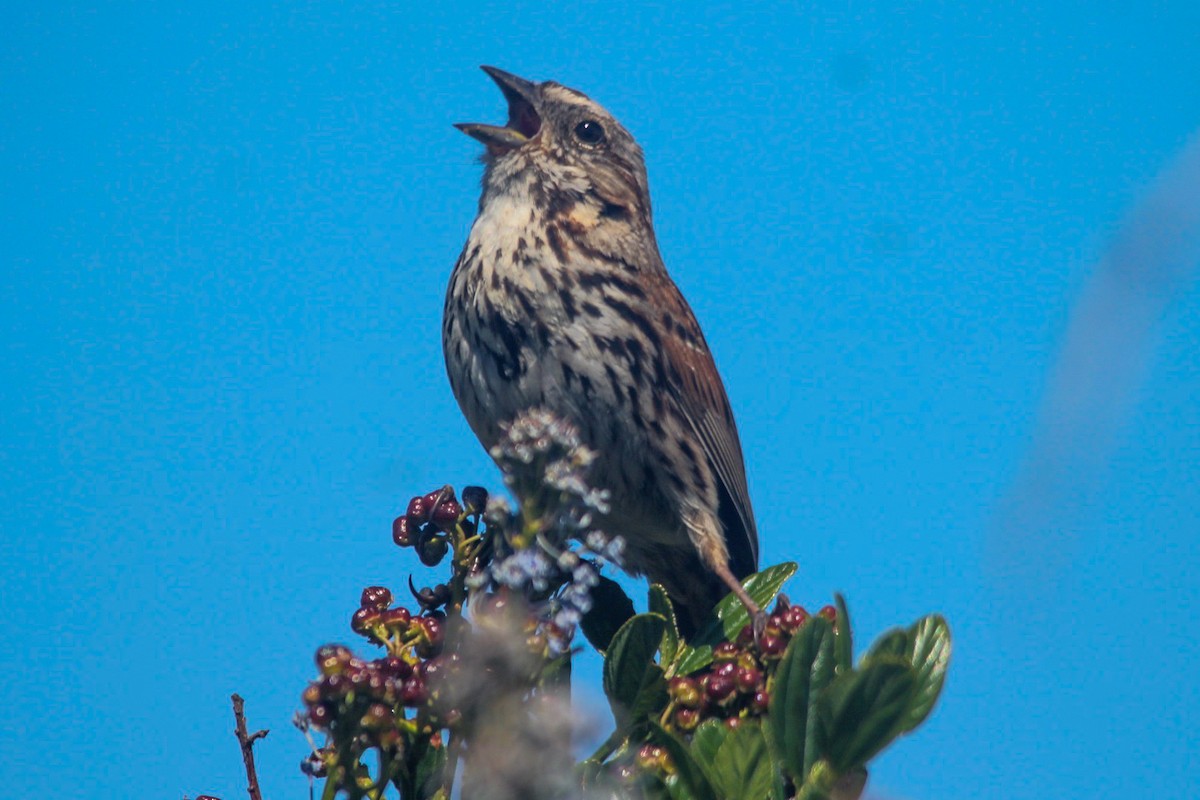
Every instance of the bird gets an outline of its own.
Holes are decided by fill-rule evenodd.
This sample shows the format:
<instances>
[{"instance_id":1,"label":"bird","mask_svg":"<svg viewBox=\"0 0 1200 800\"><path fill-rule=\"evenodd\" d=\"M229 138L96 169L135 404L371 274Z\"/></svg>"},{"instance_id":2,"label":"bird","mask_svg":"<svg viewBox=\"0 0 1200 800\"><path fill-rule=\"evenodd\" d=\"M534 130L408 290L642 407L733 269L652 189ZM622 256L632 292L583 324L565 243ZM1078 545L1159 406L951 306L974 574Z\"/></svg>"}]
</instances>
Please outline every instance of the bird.
<instances>
[{"instance_id":1,"label":"bird","mask_svg":"<svg viewBox=\"0 0 1200 800\"><path fill-rule=\"evenodd\" d=\"M600 521L605 532L625 539L624 569L663 586L674 606L680 631L691 636L724 595L734 593L758 623L765 617L740 581L757 569L759 548L741 444L727 393L696 317L666 269L655 238L644 155L636 140L607 110L581 92L552 81L534 82L493 67L483 67L507 100L508 120L503 126L464 122L454 126L485 145L482 193L469 235L448 282L442 329L444 358L451 388L469 425L487 450L497 443L507 422L531 409L544 409L574 425L595 456L592 482L609 492L609 513Z\"/></svg>"}]
</instances>

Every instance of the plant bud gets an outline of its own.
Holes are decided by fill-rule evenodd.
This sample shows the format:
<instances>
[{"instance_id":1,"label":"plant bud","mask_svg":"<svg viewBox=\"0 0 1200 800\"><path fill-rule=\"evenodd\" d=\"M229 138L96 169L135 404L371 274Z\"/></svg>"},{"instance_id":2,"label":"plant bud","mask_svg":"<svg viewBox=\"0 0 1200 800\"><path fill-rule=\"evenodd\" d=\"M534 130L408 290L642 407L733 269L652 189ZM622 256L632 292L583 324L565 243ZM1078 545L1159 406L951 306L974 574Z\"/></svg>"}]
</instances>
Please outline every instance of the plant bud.
<instances>
[{"instance_id":1,"label":"plant bud","mask_svg":"<svg viewBox=\"0 0 1200 800\"><path fill-rule=\"evenodd\" d=\"M468 514L479 514L486 508L488 493L486 489L476 486L468 486L463 488L462 493L462 501Z\"/></svg>"},{"instance_id":2,"label":"plant bud","mask_svg":"<svg viewBox=\"0 0 1200 800\"><path fill-rule=\"evenodd\" d=\"M448 552L449 546L445 538L435 537L424 541L418 549L418 554L419 558L423 564L430 567L437 566L442 560Z\"/></svg>"}]
</instances>

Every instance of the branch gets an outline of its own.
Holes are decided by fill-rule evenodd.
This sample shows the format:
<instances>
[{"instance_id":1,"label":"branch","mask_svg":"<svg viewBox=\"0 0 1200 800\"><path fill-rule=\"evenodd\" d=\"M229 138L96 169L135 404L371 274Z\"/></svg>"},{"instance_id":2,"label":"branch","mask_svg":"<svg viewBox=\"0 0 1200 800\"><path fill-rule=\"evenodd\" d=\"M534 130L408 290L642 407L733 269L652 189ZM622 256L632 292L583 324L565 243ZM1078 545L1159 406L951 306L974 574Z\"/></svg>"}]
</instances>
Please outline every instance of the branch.
<instances>
[{"instance_id":1,"label":"branch","mask_svg":"<svg viewBox=\"0 0 1200 800\"><path fill-rule=\"evenodd\" d=\"M251 800L263 800L258 782L252 749L255 741L266 736L269 731L265 729L256 731L252 734L248 733L244 713L244 699L236 693L231 696L236 724L235 733L239 742L247 775L248 785L248 792Z\"/></svg>"}]
</instances>

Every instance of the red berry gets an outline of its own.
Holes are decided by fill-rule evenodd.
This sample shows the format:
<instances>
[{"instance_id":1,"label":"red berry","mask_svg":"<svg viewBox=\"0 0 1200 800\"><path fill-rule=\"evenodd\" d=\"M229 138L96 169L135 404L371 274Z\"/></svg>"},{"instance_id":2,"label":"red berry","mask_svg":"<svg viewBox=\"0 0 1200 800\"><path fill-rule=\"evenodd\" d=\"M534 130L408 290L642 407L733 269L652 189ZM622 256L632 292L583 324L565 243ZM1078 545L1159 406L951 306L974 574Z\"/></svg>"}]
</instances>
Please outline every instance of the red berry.
<instances>
[{"instance_id":1,"label":"red berry","mask_svg":"<svg viewBox=\"0 0 1200 800\"><path fill-rule=\"evenodd\" d=\"M419 657L428 659L438 655L442 650L444 638L444 634L440 623L435 620L428 620L429 624L424 624L425 630L426 640L418 643L415 648L415 651Z\"/></svg>"},{"instance_id":2,"label":"red berry","mask_svg":"<svg viewBox=\"0 0 1200 800\"><path fill-rule=\"evenodd\" d=\"M412 537L410 529L409 518L405 515L396 518L393 522L392 530L393 540L396 545L402 547L407 547L412 545Z\"/></svg>"},{"instance_id":3,"label":"red berry","mask_svg":"<svg viewBox=\"0 0 1200 800\"><path fill-rule=\"evenodd\" d=\"M769 707L769 694L765 691L756 691L750 705L751 711L758 714L766 713Z\"/></svg>"},{"instance_id":4,"label":"red berry","mask_svg":"<svg viewBox=\"0 0 1200 800\"><path fill-rule=\"evenodd\" d=\"M696 680L688 677L677 677L672 679L669 685L669 694L679 706L689 709L698 709L703 703L703 695L700 687Z\"/></svg>"},{"instance_id":5,"label":"red berry","mask_svg":"<svg viewBox=\"0 0 1200 800\"><path fill-rule=\"evenodd\" d=\"M453 497L453 493L448 493L443 497L442 489L438 489L426 494L422 498L429 513L433 513L440 501L444 501Z\"/></svg>"},{"instance_id":6,"label":"red berry","mask_svg":"<svg viewBox=\"0 0 1200 800\"><path fill-rule=\"evenodd\" d=\"M424 682L415 676L410 680L406 681L401 692L401 701L405 706L414 707L424 704L428 698L428 693Z\"/></svg>"},{"instance_id":7,"label":"red berry","mask_svg":"<svg viewBox=\"0 0 1200 800\"><path fill-rule=\"evenodd\" d=\"M369 636L371 627L380 621L380 615L378 611L368 608L359 608L352 616L350 626L353 631L360 634Z\"/></svg>"},{"instance_id":8,"label":"red berry","mask_svg":"<svg viewBox=\"0 0 1200 800\"><path fill-rule=\"evenodd\" d=\"M739 717L730 717L725 720L724 723L727 728L731 730L735 730L742 726L742 719Z\"/></svg>"},{"instance_id":9,"label":"red berry","mask_svg":"<svg viewBox=\"0 0 1200 800\"><path fill-rule=\"evenodd\" d=\"M818 611L818 615L823 617L831 623L836 623L837 619L837 609L831 605L826 605Z\"/></svg>"},{"instance_id":10,"label":"red berry","mask_svg":"<svg viewBox=\"0 0 1200 800\"><path fill-rule=\"evenodd\" d=\"M734 662L726 662L713 669L712 673L718 676L732 678L739 665Z\"/></svg>"},{"instance_id":11,"label":"red berry","mask_svg":"<svg viewBox=\"0 0 1200 800\"><path fill-rule=\"evenodd\" d=\"M425 634L432 642L440 644L444 638L444 616L434 612L434 613L420 618L420 623L425 630Z\"/></svg>"},{"instance_id":12,"label":"red berry","mask_svg":"<svg viewBox=\"0 0 1200 800\"><path fill-rule=\"evenodd\" d=\"M716 664L735 660L740 652L738 647L734 643L728 642L722 642L713 648L713 660Z\"/></svg>"},{"instance_id":13,"label":"red berry","mask_svg":"<svg viewBox=\"0 0 1200 800\"><path fill-rule=\"evenodd\" d=\"M708 698L718 703L729 698L732 694L735 688L733 680L729 677L720 675L713 674L705 677L707 678L705 686Z\"/></svg>"},{"instance_id":14,"label":"red berry","mask_svg":"<svg viewBox=\"0 0 1200 800\"><path fill-rule=\"evenodd\" d=\"M395 656L389 656L379 662L379 668L385 675L402 678L407 678L412 675L413 669L412 665L402 658Z\"/></svg>"},{"instance_id":15,"label":"red berry","mask_svg":"<svg viewBox=\"0 0 1200 800\"><path fill-rule=\"evenodd\" d=\"M393 598L391 591L385 587L379 586L369 586L362 591L360 601L360 606L381 612L387 609L391 605Z\"/></svg>"},{"instance_id":16,"label":"red berry","mask_svg":"<svg viewBox=\"0 0 1200 800\"><path fill-rule=\"evenodd\" d=\"M333 716L331 709L327 706L323 705L320 705L310 708L308 715L311 722L315 727L326 728L332 720Z\"/></svg>"},{"instance_id":17,"label":"red berry","mask_svg":"<svg viewBox=\"0 0 1200 800\"><path fill-rule=\"evenodd\" d=\"M377 703L371 705L362 718L360 725L369 730L379 730L390 724L393 720L393 715L391 710L382 704Z\"/></svg>"},{"instance_id":18,"label":"red berry","mask_svg":"<svg viewBox=\"0 0 1200 800\"><path fill-rule=\"evenodd\" d=\"M324 645L317 650L315 658L316 665L321 674L328 676L342 671L352 658L352 652L347 648L340 645Z\"/></svg>"},{"instance_id":19,"label":"red berry","mask_svg":"<svg viewBox=\"0 0 1200 800\"><path fill-rule=\"evenodd\" d=\"M417 496L411 499L407 509L406 516L408 517L410 526L422 524L428 521L428 516L430 509L425 497Z\"/></svg>"},{"instance_id":20,"label":"red berry","mask_svg":"<svg viewBox=\"0 0 1200 800\"><path fill-rule=\"evenodd\" d=\"M756 690L762 679L762 674L759 670L752 668L748 669L742 668L737 670L734 676L734 682L739 692L746 693L750 693Z\"/></svg>"},{"instance_id":21,"label":"red berry","mask_svg":"<svg viewBox=\"0 0 1200 800\"><path fill-rule=\"evenodd\" d=\"M781 636L764 634L759 643L761 650L765 658L777 658L781 656L786 648L787 643Z\"/></svg>"},{"instance_id":22,"label":"red berry","mask_svg":"<svg viewBox=\"0 0 1200 800\"><path fill-rule=\"evenodd\" d=\"M462 512L461 506L453 500L449 500L436 507L432 514L432 519L433 523L443 530L447 530L453 527L457 522Z\"/></svg>"},{"instance_id":23,"label":"red berry","mask_svg":"<svg viewBox=\"0 0 1200 800\"><path fill-rule=\"evenodd\" d=\"M319 688L321 692L323 701L339 700L344 695L348 688L349 682L344 674L334 674L323 679L319 683Z\"/></svg>"},{"instance_id":24,"label":"red berry","mask_svg":"<svg viewBox=\"0 0 1200 800\"><path fill-rule=\"evenodd\" d=\"M320 701L321 697L320 686L316 683L310 683L306 688L302 694L302 700L306 706L314 706Z\"/></svg>"},{"instance_id":25,"label":"red berry","mask_svg":"<svg viewBox=\"0 0 1200 800\"><path fill-rule=\"evenodd\" d=\"M436 683L443 679L447 670L440 658L432 658L421 665L419 669L420 674L427 686L436 687Z\"/></svg>"},{"instance_id":26,"label":"red berry","mask_svg":"<svg viewBox=\"0 0 1200 800\"><path fill-rule=\"evenodd\" d=\"M699 724L700 720L700 716L697 710L689 708L680 708L675 711L674 721L677 727L684 732L689 732L695 729Z\"/></svg>"},{"instance_id":27,"label":"red berry","mask_svg":"<svg viewBox=\"0 0 1200 800\"><path fill-rule=\"evenodd\" d=\"M792 605L785 610L781 624L781 627L788 632L794 632L800 628L807 620L809 616L808 612L802 607L797 605Z\"/></svg>"},{"instance_id":28,"label":"red berry","mask_svg":"<svg viewBox=\"0 0 1200 800\"><path fill-rule=\"evenodd\" d=\"M407 628L411 620L411 613L407 608L401 607L388 609L381 614L381 621L389 628L393 630L402 630Z\"/></svg>"}]
</instances>

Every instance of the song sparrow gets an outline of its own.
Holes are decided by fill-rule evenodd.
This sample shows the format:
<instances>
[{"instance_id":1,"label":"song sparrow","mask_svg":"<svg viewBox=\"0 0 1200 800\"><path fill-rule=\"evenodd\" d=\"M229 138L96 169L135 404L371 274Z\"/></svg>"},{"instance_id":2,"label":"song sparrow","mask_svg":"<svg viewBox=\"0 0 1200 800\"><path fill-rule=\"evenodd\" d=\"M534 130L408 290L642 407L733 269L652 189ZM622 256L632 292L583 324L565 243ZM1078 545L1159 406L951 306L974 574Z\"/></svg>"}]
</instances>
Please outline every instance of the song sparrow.
<instances>
[{"instance_id":1,"label":"song sparrow","mask_svg":"<svg viewBox=\"0 0 1200 800\"><path fill-rule=\"evenodd\" d=\"M469 237L450 278L444 311L443 348L452 389L474 433L489 450L500 436L500 426L521 412L541 406L574 424L598 457L592 472L596 485L611 491L611 512L602 522L605 531L625 537L627 569L664 585L676 605L681 626L691 631L726 591L734 591L757 619L762 615L737 580L756 570L758 543L739 438L724 387L695 317L666 270L656 245L643 154L634 139L607 111L580 92L553 82L534 83L491 67L483 67L508 99L507 125L459 124L458 128L486 145L483 192Z\"/></svg>"}]
</instances>

